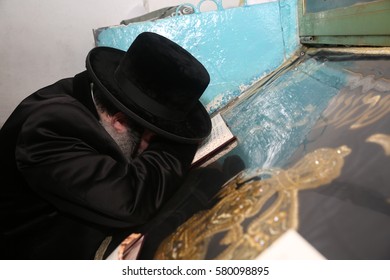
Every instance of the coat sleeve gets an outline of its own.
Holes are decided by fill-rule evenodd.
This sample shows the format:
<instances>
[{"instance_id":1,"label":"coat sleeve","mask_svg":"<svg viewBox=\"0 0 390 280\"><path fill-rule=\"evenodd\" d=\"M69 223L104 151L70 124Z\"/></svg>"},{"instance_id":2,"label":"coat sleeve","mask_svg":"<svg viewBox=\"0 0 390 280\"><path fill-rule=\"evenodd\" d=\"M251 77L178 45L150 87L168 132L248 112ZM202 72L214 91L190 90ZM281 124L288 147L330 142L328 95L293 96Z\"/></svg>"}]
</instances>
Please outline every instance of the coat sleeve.
<instances>
[{"instance_id":1,"label":"coat sleeve","mask_svg":"<svg viewBox=\"0 0 390 280\"><path fill-rule=\"evenodd\" d=\"M101 128L96 120L78 104L51 104L36 111L29 117L22 128L16 149L16 156L18 167L26 181L32 189L62 212L96 224L112 227L126 227L141 224L147 221L170 195L178 188L190 165L196 149L196 145L179 144L163 139L158 139L149 145L148 149L130 163L122 160L118 147Z\"/></svg>"}]
</instances>

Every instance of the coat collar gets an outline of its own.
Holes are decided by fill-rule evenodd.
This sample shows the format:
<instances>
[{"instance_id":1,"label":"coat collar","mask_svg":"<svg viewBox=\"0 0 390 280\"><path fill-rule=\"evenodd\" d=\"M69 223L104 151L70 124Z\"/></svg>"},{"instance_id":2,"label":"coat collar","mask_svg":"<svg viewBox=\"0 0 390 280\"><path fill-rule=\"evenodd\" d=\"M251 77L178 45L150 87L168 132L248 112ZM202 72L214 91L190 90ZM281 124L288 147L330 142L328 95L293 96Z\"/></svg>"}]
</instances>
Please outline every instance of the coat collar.
<instances>
[{"instance_id":1,"label":"coat collar","mask_svg":"<svg viewBox=\"0 0 390 280\"><path fill-rule=\"evenodd\" d=\"M91 92L91 83L92 81L90 79L87 71L85 71L78 74L74 77L73 84L73 91L72 96L79 101L90 110L92 114L98 119L99 119L99 117L90 92Z\"/></svg>"}]
</instances>

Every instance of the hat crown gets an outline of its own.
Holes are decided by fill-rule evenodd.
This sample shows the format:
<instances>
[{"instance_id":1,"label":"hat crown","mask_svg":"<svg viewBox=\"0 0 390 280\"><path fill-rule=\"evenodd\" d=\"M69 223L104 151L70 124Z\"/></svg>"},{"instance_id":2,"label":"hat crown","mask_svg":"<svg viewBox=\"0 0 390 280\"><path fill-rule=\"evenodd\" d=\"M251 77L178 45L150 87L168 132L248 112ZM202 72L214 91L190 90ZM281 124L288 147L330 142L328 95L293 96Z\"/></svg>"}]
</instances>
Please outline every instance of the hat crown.
<instances>
[{"instance_id":1,"label":"hat crown","mask_svg":"<svg viewBox=\"0 0 390 280\"><path fill-rule=\"evenodd\" d=\"M92 80L104 95L106 101L131 118L136 122L160 135L176 141L188 143L198 143L206 138L210 134L211 126L210 116L199 99L209 84L210 78L208 73L204 66L186 50L177 44L162 36L151 32L144 32L137 37L126 52L111 47L97 47L90 51L86 60L86 67Z\"/></svg>"},{"instance_id":2,"label":"hat crown","mask_svg":"<svg viewBox=\"0 0 390 280\"><path fill-rule=\"evenodd\" d=\"M131 102L144 109L149 109L151 113L155 112L160 117L168 119L183 119L192 108L198 103L199 99L208 85L210 80L209 74L202 64L187 51L175 43L164 37L154 33L145 32L139 35L134 41L122 59L115 73L115 76L119 85L125 94L124 98L124 102Z\"/></svg>"}]
</instances>

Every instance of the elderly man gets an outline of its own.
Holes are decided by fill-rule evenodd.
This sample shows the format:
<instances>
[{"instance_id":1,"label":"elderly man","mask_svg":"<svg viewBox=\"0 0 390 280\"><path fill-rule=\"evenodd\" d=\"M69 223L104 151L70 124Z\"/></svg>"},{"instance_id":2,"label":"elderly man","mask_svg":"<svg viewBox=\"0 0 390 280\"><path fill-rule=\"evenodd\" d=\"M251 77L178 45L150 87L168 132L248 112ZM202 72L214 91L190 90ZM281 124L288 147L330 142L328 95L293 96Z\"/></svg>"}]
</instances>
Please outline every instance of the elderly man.
<instances>
[{"instance_id":1,"label":"elderly man","mask_svg":"<svg viewBox=\"0 0 390 280\"><path fill-rule=\"evenodd\" d=\"M61 80L30 95L13 112L0 131L0 167L2 181L0 191L0 214L1 220L0 253L2 259L93 259L96 251L106 237L121 232L129 232L148 221L164 203L179 187L188 171L198 143L209 135L211 128L209 115L198 100L209 84L209 75L201 63L179 45L155 33L146 32L139 35L126 52L112 48L98 47L91 50L86 59L86 71L71 78Z\"/></svg>"}]
</instances>

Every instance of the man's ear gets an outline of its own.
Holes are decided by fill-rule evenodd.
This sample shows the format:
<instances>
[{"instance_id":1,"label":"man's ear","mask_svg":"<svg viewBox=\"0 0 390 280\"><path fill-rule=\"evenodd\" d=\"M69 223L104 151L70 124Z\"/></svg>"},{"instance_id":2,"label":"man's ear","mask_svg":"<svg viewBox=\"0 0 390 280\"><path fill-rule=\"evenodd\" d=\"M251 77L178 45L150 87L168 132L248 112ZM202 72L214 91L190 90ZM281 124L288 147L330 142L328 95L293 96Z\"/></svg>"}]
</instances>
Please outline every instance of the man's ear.
<instances>
[{"instance_id":1,"label":"man's ear","mask_svg":"<svg viewBox=\"0 0 390 280\"><path fill-rule=\"evenodd\" d=\"M124 113L120 112L119 112L115 114L114 114L111 119L111 123L115 130L119 133L123 133L127 131L128 129L128 124L127 117Z\"/></svg>"}]
</instances>

